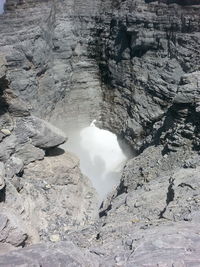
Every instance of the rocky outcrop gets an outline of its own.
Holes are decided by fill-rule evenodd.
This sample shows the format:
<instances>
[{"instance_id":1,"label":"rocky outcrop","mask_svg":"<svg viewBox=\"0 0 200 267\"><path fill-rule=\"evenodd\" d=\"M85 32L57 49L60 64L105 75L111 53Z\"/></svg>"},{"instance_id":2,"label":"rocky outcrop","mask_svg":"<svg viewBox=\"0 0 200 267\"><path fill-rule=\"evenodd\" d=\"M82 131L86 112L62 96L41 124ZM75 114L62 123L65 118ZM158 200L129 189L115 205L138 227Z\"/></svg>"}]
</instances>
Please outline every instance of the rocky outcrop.
<instances>
[{"instance_id":1,"label":"rocky outcrop","mask_svg":"<svg viewBox=\"0 0 200 267\"><path fill-rule=\"evenodd\" d=\"M112 1L106 1L102 6L102 17L107 18L102 22L101 20L96 22L97 33L98 37L94 40L98 45L98 49L93 50L100 68L104 101L104 106L102 122L105 128L109 128L122 135L139 151L141 151L148 146L157 143L165 143L166 149L173 150L177 150L181 146L191 142L189 135L179 134L176 138L175 128L188 128L192 132L194 128L198 127L198 123L193 120L194 117L198 117L198 112L195 112L198 100L193 101L184 99L184 103L176 102L178 98L181 102L180 95L185 90L190 90L190 95L194 96L198 98L198 92L194 79L199 67L199 16L199 5L198 1L190 2L190 5L182 7L178 1L117 1L114 7ZM169 140L168 136L168 132L173 132L175 140ZM189 85L183 85L184 81ZM187 2L181 1L182 5ZM196 139L195 134L192 139Z\"/></svg>"},{"instance_id":2,"label":"rocky outcrop","mask_svg":"<svg viewBox=\"0 0 200 267\"><path fill-rule=\"evenodd\" d=\"M95 59L88 59L87 46L89 41L88 37L94 26L95 20L89 15L97 12L97 1L84 3L84 9L73 1L17 1L7 0L5 8L6 12L0 17L1 25L1 31L3 36L0 44L1 50L7 59L8 73L7 77L11 88L16 94L20 95L21 99L31 106L34 115L44 118L50 118L56 125L63 126L63 114L67 114L65 118L66 124L72 126L78 117L80 126L86 124L99 115L99 109L101 95L98 68ZM83 13L87 17L86 21L81 19ZM3 32L6 27L6 33ZM81 30L86 27L85 31ZM15 32L13 35L13 28Z\"/></svg>"},{"instance_id":3,"label":"rocky outcrop","mask_svg":"<svg viewBox=\"0 0 200 267\"><path fill-rule=\"evenodd\" d=\"M181 158L183 151L180 154L172 153L163 158L161 155L162 147L154 148L152 147L147 149L139 156L131 160L125 167L121 184L116 192L105 202L100 211L100 219L93 227L89 227L78 233L73 233L66 237L67 240L71 240L79 246L89 248L89 250L99 256L99 261L102 260L104 266L118 265L121 266L144 266L149 263L152 266L161 265L171 266L176 264L182 266L187 265L199 265L198 249L200 240L199 235L199 172L199 155L185 152L185 158Z\"/></svg>"},{"instance_id":4,"label":"rocky outcrop","mask_svg":"<svg viewBox=\"0 0 200 267\"><path fill-rule=\"evenodd\" d=\"M22 220L21 220L16 216L8 211L7 211L2 212L1 210L0 219L1 225L0 232L0 236L1 248L0 253L5 253L17 247L23 246L23 245L27 239L27 235L26 228Z\"/></svg>"},{"instance_id":5,"label":"rocky outcrop","mask_svg":"<svg viewBox=\"0 0 200 267\"><path fill-rule=\"evenodd\" d=\"M31 109L10 86L7 62L4 58L1 58L0 77L0 90L1 88L0 100L2 104L1 108L0 125L0 201L2 226L0 230L0 240L1 246L0 253L44 240L55 242L61 240L63 234L71 230L80 228L89 221L92 222L96 215L97 203L95 192L87 178L82 175L79 168L79 161L76 157L57 147L64 143L67 139L64 133L49 123L35 116L31 115Z\"/></svg>"},{"instance_id":6,"label":"rocky outcrop","mask_svg":"<svg viewBox=\"0 0 200 267\"><path fill-rule=\"evenodd\" d=\"M76 266L118 266L126 266L141 267L147 264L151 266L162 265L168 266L177 265L183 266L187 264L190 266L194 265L198 266L200 262L199 259L199 241L199 237L195 230L186 223L180 224L170 224L166 226L157 227L153 228L147 235L143 230L139 230L136 235L129 236L121 242L115 239L114 248L109 256L108 253L109 247L105 245L105 248L91 248L89 252L81 249L69 242L66 242L54 244L37 245L21 250L14 251L0 258L0 264L3 266L37 266L47 267L62 264L69 267L71 263Z\"/></svg>"},{"instance_id":7,"label":"rocky outcrop","mask_svg":"<svg viewBox=\"0 0 200 267\"><path fill-rule=\"evenodd\" d=\"M76 247L70 242L55 244L41 244L31 247L27 248L22 251L18 250L13 252L6 256L1 258L0 261L1 266L8 266L12 267L17 266L25 266L29 267L33 266L52 267L56 265L69 266L99 266L98 262L95 256ZM40 254L42 250L42 255Z\"/></svg>"},{"instance_id":8,"label":"rocky outcrop","mask_svg":"<svg viewBox=\"0 0 200 267\"><path fill-rule=\"evenodd\" d=\"M190 122L186 128L199 127L192 118L199 115L195 112L196 102L180 103L180 87L185 75L194 75L198 71L199 51L199 3L171 1L117 1L114 5L112 0L100 1L88 1L83 3L71 1L21 1L15 2L8 0L6 5L7 11L4 15L0 17L2 29L7 27L7 33L2 35L1 48L7 59L7 78L10 88L33 108L33 114L48 119L61 128L67 130L73 127L80 127L97 118L100 125L113 131L124 138L139 151L152 144L165 142L165 150L175 150L182 145L186 145L192 139L180 134L174 141L164 137L171 131L173 132L175 123L181 124L183 109ZM16 23L18 17L20 25L19 34L12 35L12 28ZM180 119L174 119L176 113L180 115ZM198 143L198 138L193 138L193 143ZM25 19L19 18L19 14L24 14ZM193 95L197 93L196 89L190 93ZM35 16L27 16L33 12ZM178 96L179 103L175 103ZM9 40L11 34L13 39Z\"/></svg>"},{"instance_id":9,"label":"rocky outcrop","mask_svg":"<svg viewBox=\"0 0 200 267\"><path fill-rule=\"evenodd\" d=\"M17 261L20 267L24 264L24 260L28 264L33 261L41 266L45 266L49 264L49 258L58 265L62 259L67 263L69 253L66 246L76 253L77 257L71 256L72 261L76 261L81 249L82 253L88 253L82 259L80 266L109 266L113 265L120 266L145 266L145 264L151 264L151 266L162 265L170 266L175 265L199 265L199 246L200 242L199 231L200 227L199 222L199 156L188 154L185 159L178 158L175 164L174 152L169 156L162 159L160 155L162 149L149 148L138 158L133 159L135 164L128 163L123 173L124 185L129 182L133 185L125 191L117 191L104 206L100 214L101 218L92 225L85 227L82 231L66 233L63 236L64 243L57 242L56 244L37 245L2 256L0 259L2 266L9 266L7 263L15 265ZM155 162L150 161L151 155L155 155ZM62 253L61 258L53 253ZM87 261L92 257L93 263ZM51 252L50 248L53 248L54 252ZM73 241L74 245L68 243ZM137 167L141 171L136 171Z\"/></svg>"},{"instance_id":10,"label":"rocky outcrop","mask_svg":"<svg viewBox=\"0 0 200 267\"><path fill-rule=\"evenodd\" d=\"M2 227L0 233L4 251L39 241L73 241L74 245L68 243L44 244L12 252L0 258L1 265L23 265L25 260L28 265L50 266L50 261L60 264L66 263L85 266L104 265L128 266L161 265L171 266L180 265L199 265L199 143L199 55L200 39L199 14L200 8L199 1L154 1L136 0L132 1L92 0L37 1L29 0L20 1L7 0L5 13L0 18L0 54L0 99L1 106L0 127L0 198ZM65 137L43 119L47 119L67 132L74 127L82 127L96 117L100 126L109 129L128 141L139 155L126 164L120 184L102 204L98 218L94 223L95 193L87 179L80 173L78 159L56 147L65 141ZM23 232L20 225L24 225Z\"/></svg>"},{"instance_id":11,"label":"rocky outcrop","mask_svg":"<svg viewBox=\"0 0 200 267\"><path fill-rule=\"evenodd\" d=\"M198 175L199 169L199 156L183 150L178 154L171 153L166 157L161 157L161 147L155 149L152 147L147 149L139 156L129 161L126 165L122 177L121 184L118 188L117 192L111 198L102 209L100 214L102 216L111 214L111 217L115 217L117 213L120 217L124 211L123 218L132 216L137 222L146 221L153 222L161 219L165 219L171 221L193 221L193 215L198 212L199 206L198 189L199 179ZM111 205L113 209L109 209ZM182 153L185 155L181 157ZM152 154L154 157L152 160Z\"/></svg>"},{"instance_id":12,"label":"rocky outcrop","mask_svg":"<svg viewBox=\"0 0 200 267\"><path fill-rule=\"evenodd\" d=\"M63 234L75 229L81 228L86 224L91 223L95 218L97 206L97 201L95 201L95 193L87 179L80 172L78 159L74 156L59 150L58 155L52 154L40 161L35 161L25 166L22 174L7 178L5 202L3 203L1 208L6 212L7 210L24 220L26 227L26 231L27 237L26 244L34 243L43 240L47 241L56 239L56 241L62 240Z\"/></svg>"}]
</instances>

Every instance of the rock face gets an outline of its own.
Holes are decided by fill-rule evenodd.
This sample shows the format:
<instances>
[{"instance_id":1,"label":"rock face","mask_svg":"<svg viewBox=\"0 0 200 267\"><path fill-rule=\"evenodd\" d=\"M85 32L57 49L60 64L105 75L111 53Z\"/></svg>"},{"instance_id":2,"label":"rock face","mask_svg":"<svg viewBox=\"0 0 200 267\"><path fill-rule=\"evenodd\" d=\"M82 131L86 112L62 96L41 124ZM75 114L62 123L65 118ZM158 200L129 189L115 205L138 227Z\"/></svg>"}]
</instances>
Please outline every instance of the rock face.
<instances>
[{"instance_id":1,"label":"rock face","mask_svg":"<svg viewBox=\"0 0 200 267\"><path fill-rule=\"evenodd\" d=\"M66 235L66 240L71 240L80 247L85 247L99 256L99 262L106 266L171 266L176 265L185 266L198 266L200 261L198 253L200 241L199 232L200 227L199 222L199 155L193 152L183 151L175 153L171 153L166 157L162 157L162 147L150 147L144 151L141 155L128 162L125 167L121 183L116 192L112 194L102 206L98 223L85 229L77 234L77 232Z\"/></svg>"},{"instance_id":2,"label":"rock face","mask_svg":"<svg viewBox=\"0 0 200 267\"><path fill-rule=\"evenodd\" d=\"M103 23L97 23L97 28L100 33L98 38L99 54L97 50L103 86L105 108L103 112L103 121L104 127L115 129L117 133L122 135L140 151L150 144L164 143L166 149L175 150L188 143L193 139L198 143L198 137L194 135L191 139L189 132L198 128L198 123L193 120L199 116L196 110L198 103L197 79L199 67L199 22L199 2L195 1L195 6L182 7L178 1L163 1L127 1L117 1L115 7L111 8L112 2L106 1L107 6L102 5L103 10L109 10ZM109 111L109 120L106 118ZM188 98L188 90L191 97Z\"/></svg>"},{"instance_id":3,"label":"rock face","mask_svg":"<svg viewBox=\"0 0 200 267\"><path fill-rule=\"evenodd\" d=\"M95 118L99 120L100 125L113 131L124 138L139 151L150 145L157 143L163 143L165 150L176 150L181 146L192 142L193 147L197 147L199 142L198 131L198 103L198 78L195 82L199 69L199 2L177 1L117 1L114 5L112 0L103 1L99 0L83 2L70 0L62 1L12 1L8 0L6 4L7 12L0 17L2 37L0 48L7 61L7 80L11 89L30 108L35 115L49 119L60 128L67 129L87 124ZM28 112L18 110L14 98L9 108L17 112ZM20 34L12 34L13 29ZM191 139L191 132L196 132Z\"/></svg>"},{"instance_id":4,"label":"rock face","mask_svg":"<svg viewBox=\"0 0 200 267\"><path fill-rule=\"evenodd\" d=\"M0 16L0 106L0 197L1 215L0 240L3 252L40 241L59 242L38 245L15 251L0 257L1 266L33 266L67 265L86 266L200 266L199 249L200 245L199 154L200 139L199 132L200 107L199 70L200 27L199 23L200 1L157 0L96 0L92 1L66 0L21 1L7 0L5 14ZM78 159L68 153L64 153L57 147L66 141L66 137L45 120L49 120L62 129L69 131L74 127L81 127L96 117L100 126L109 129L128 141L138 154L125 165L120 184L101 205L98 219L94 221L95 193L87 179L80 173Z\"/></svg>"},{"instance_id":5,"label":"rock face","mask_svg":"<svg viewBox=\"0 0 200 267\"><path fill-rule=\"evenodd\" d=\"M63 234L72 230L80 228L84 225L92 222L96 215L97 205L96 194L88 179L81 174L79 167L79 160L74 156L57 147L64 143L67 139L64 133L49 123L31 114L31 109L29 104L10 86L9 75L9 68L6 59L2 56L0 59L0 101L1 105L0 128L0 203L1 210L0 217L1 224L0 233L0 253L4 253L17 247L23 247L43 240L55 242L61 240Z\"/></svg>"},{"instance_id":6,"label":"rock face","mask_svg":"<svg viewBox=\"0 0 200 267\"><path fill-rule=\"evenodd\" d=\"M2 34L6 30L0 44L2 52L6 56L8 69L8 73L7 77L11 88L19 95L21 99L31 106L35 115L45 118L52 118L52 122L63 125L63 114L66 114L65 120L68 125L73 125L74 121L78 119L78 125L86 124L99 115L99 109L101 94L98 67L95 60L88 58L87 45L89 41L89 34L93 30L95 22L91 15L97 11L97 1L84 3L84 9L73 1L13 1L7 0L5 8L7 11L0 17ZM82 14L87 14L86 20L81 18ZM13 30L19 34L12 34ZM59 120L59 113L62 120ZM83 27L86 28L83 32Z\"/></svg>"},{"instance_id":7,"label":"rock face","mask_svg":"<svg viewBox=\"0 0 200 267\"><path fill-rule=\"evenodd\" d=\"M72 243L68 242L69 243L51 244L49 243L45 245L43 244L24 249L22 253L18 250L0 259L1 266L8 266L12 267L17 266L25 266L30 267L35 266L52 267L57 265L64 266L95 266L93 267L99 266L96 257L87 252L81 250L74 246ZM40 254L42 250L42 255Z\"/></svg>"}]
</instances>

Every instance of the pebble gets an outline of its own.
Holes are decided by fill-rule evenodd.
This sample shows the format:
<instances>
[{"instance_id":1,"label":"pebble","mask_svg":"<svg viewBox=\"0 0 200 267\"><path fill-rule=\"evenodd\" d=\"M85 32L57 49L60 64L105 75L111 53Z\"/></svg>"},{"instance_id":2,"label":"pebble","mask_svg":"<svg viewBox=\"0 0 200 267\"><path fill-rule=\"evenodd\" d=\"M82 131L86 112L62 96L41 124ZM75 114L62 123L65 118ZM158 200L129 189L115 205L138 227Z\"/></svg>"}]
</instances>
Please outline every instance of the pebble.
<instances>
[{"instance_id":1,"label":"pebble","mask_svg":"<svg viewBox=\"0 0 200 267\"><path fill-rule=\"evenodd\" d=\"M56 242L60 241L60 235L56 234L50 236L50 241L52 242Z\"/></svg>"},{"instance_id":2,"label":"pebble","mask_svg":"<svg viewBox=\"0 0 200 267\"><path fill-rule=\"evenodd\" d=\"M6 129L1 129L0 131L6 136L12 135L11 134L10 130Z\"/></svg>"}]
</instances>

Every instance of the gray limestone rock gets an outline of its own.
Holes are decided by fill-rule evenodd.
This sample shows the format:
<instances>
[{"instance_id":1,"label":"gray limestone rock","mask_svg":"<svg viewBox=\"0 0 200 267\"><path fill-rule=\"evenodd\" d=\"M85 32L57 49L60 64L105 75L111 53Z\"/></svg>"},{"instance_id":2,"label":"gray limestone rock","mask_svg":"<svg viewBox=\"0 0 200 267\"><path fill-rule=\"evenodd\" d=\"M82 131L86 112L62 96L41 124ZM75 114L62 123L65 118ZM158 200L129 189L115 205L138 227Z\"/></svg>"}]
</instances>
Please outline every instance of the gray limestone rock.
<instances>
[{"instance_id":1,"label":"gray limestone rock","mask_svg":"<svg viewBox=\"0 0 200 267\"><path fill-rule=\"evenodd\" d=\"M0 266L53 266L57 265L96 266L135 266L154 265L179 266L184 265L199 266L199 154L200 144L199 65L200 59L199 16L200 8L199 1L160 0L93 1L55 0L27 0L21 1L7 0L5 13L0 16L0 55L0 101L1 106L0 121L0 160L5 163L7 177L2 176L6 181L6 190L1 190L1 210L8 210L27 225L25 234L12 226L2 230L4 247L19 246L28 237L25 245L39 241L39 235L43 241L72 240L76 245L67 243L43 244L13 252L0 258ZM49 148L54 148L66 141L66 137L43 119L47 119L67 132L77 127L88 125L96 117L99 125L114 132L125 139L138 152L138 156L130 160L125 166L120 184L102 205L100 211L100 218L90 225L94 221L95 194L86 177L81 174L78 165L78 160L69 154L49 155ZM4 215L1 219L2 225L15 220ZM77 246L87 248L86 257L83 253ZM44 157L44 149L49 157Z\"/></svg>"},{"instance_id":2,"label":"gray limestone rock","mask_svg":"<svg viewBox=\"0 0 200 267\"><path fill-rule=\"evenodd\" d=\"M16 138L14 135L10 135L3 139L3 140L0 144L0 159L1 161L5 161L9 159L10 156L14 151L17 143Z\"/></svg>"},{"instance_id":3,"label":"gray limestone rock","mask_svg":"<svg viewBox=\"0 0 200 267\"><path fill-rule=\"evenodd\" d=\"M9 135L5 136L0 145L0 160L4 161L8 160L11 154L15 154L18 157L22 159L25 164L27 164L35 160L42 159L44 156L44 151L41 149L46 149L51 147L55 147L65 142L66 138L62 132L48 123L38 118L29 116L27 117L18 117L13 120L13 130Z\"/></svg>"},{"instance_id":4,"label":"gray limestone rock","mask_svg":"<svg viewBox=\"0 0 200 267\"><path fill-rule=\"evenodd\" d=\"M42 160L30 163L24 167L24 172L18 173L22 166L19 159L12 157L5 167L7 167L8 177L6 180L6 190L4 193L4 202L1 197L0 207L5 210L9 210L10 214L15 214L17 220L22 220L25 227L25 232L27 236L27 241L25 245L36 243L40 241L63 240L65 233L79 229L92 222L96 219L98 203L96 193L87 177L82 175L79 168L79 160L74 156L68 153L63 153L56 155L56 153L50 155ZM19 175L13 176L14 172Z\"/></svg>"},{"instance_id":5,"label":"gray limestone rock","mask_svg":"<svg viewBox=\"0 0 200 267\"><path fill-rule=\"evenodd\" d=\"M6 170L6 176L11 178L15 175L20 175L18 174L22 173L24 166L23 160L17 157L13 156L12 155L8 161L7 161L5 166Z\"/></svg>"},{"instance_id":6,"label":"gray limestone rock","mask_svg":"<svg viewBox=\"0 0 200 267\"><path fill-rule=\"evenodd\" d=\"M72 244L71 242L64 242L60 243L53 244L49 243L45 244L40 244L27 248L22 251L21 250L17 250L11 253L0 258L0 265L3 267L25 266L29 267L38 266L44 267L63 266L73 266L86 267L84 266L93 267L98 267L99 265L98 261L96 256L90 253L80 249Z\"/></svg>"},{"instance_id":7,"label":"gray limestone rock","mask_svg":"<svg viewBox=\"0 0 200 267\"><path fill-rule=\"evenodd\" d=\"M173 98L174 103L189 103L193 104L200 101L200 86L199 88L200 80L200 73L199 71L191 73L187 74L186 74L181 77L180 84L178 87L177 93L174 99Z\"/></svg>"},{"instance_id":8,"label":"gray limestone rock","mask_svg":"<svg viewBox=\"0 0 200 267\"><path fill-rule=\"evenodd\" d=\"M26 165L37 160L40 160L44 158L45 152L43 150L36 147L31 144L28 143L26 144L20 148L16 148L16 150L14 156L22 160L22 163Z\"/></svg>"},{"instance_id":9,"label":"gray limestone rock","mask_svg":"<svg viewBox=\"0 0 200 267\"><path fill-rule=\"evenodd\" d=\"M5 167L3 163L1 161L0 164L0 190L2 190L5 186Z\"/></svg>"},{"instance_id":10,"label":"gray limestone rock","mask_svg":"<svg viewBox=\"0 0 200 267\"><path fill-rule=\"evenodd\" d=\"M6 68L5 63L6 63L5 56L4 57L3 52L0 56L0 79L1 79L5 76L6 72Z\"/></svg>"},{"instance_id":11,"label":"gray limestone rock","mask_svg":"<svg viewBox=\"0 0 200 267\"><path fill-rule=\"evenodd\" d=\"M7 102L9 106L9 109L8 109L10 113L14 116L19 116L17 117L24 116L29 116L30 114L31 107L27 105L24 101L23 101L19 99L15 98L11 100L6 99Z\"/></svg>"},{"instance_id":12,"label":"gray limestone rock","mask_svg":"<svg viewBox=\"0 0 200 267\"><path fill-rule=\"evenodd\" d=\"M20 193L25 202L31 203L32 208L26 210L28 216L31 217L30 223L38 217L42 219L35 224L35 226L38 230L42 239L48 240L52 234L59 235L61 240L62 240L64 233L83 226L90 222L91 223L97 217L97 199L95 195L95 192L87 178L82 175L79 168L79 162L76 157L68 153L65 153L60 155L45 157L44 160L29 164L24 170L23 178L21 182L23 189Z\"/></svg>"},{"instance_id":13,"label":"gray limestone rock","mask_svg":"<svg viewBox=\"0 0 200 267\"><path fill-rule=\"evenodd\" d=\"M16 216L12 213L12 214L7 211L1 211L0 218L1 225L0 232L0 242L4 244L9 244L14 250L14 247L22 247L27 238L27 235L25 231L23 222ZM0 253L2 253L1 249L0 248Z\"/></svg>"},{"instance_id":14,"label":"gray limestone rock","mask_svg":"<svg viewBox=\"0 0 200 267\"><path fill-rule=\"evenodd\" d=\"M45 149L58 146L58 145L62 144L66 141L66 137L64 133L44 120L37 118L33 116L28 117L23 118L25 117L18 118L16 119L16 123L15 134L19 143L22 143L29 142L36 147L42 148Z\"/></svg>"}]
</instances>

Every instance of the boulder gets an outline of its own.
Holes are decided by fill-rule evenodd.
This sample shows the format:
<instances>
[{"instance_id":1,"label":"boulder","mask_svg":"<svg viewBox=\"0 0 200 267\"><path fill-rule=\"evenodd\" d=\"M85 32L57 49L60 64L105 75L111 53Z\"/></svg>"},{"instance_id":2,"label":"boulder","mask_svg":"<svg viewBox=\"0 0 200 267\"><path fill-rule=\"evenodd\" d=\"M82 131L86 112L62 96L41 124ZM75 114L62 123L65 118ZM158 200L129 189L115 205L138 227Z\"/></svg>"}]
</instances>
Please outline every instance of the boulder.
<instances>
[{"instance_id":1,"label":"boulder","mask_svg":"<svg viewBox=\"0 0 200 267\"><path fill-rule=\"evenodd\" d=\"M21 219L9 211L8 210L4 211L6 210L0 212L0 242L2 246L2 242L4 244L10 245L10 248L20 247L24 246L24 243L27 238L27 235L25 230L24 225ZM0 253L2 252L1 249L1 245L0 247Z\"/></svg>"},{"instance_id":2,"label":"boulder","mask_svg":"<svg viewBox=\"0 0 200 267\"><path fill-rule=\"evenodd\" d=\"M179 86L178 87L177 93L173 100L174 103L184 104L188 103L193 104L200 101L200 71L196 71L196 72L185 74L181 77Z\"/></svg>"},{"instance_id":3,"label":"boulder","mask_svg":"<svg viewBox=\"0 0 200 267\"><path fill-rule=\"evenodd\" d=\"M17 250L8 254L4 255L0 257L0 265L6 267L38 267L42 267L69 266L86 267L84 266L93 267L98 267L99 265L98 261L96 256L84 250L79 248L70 242L61 242L57 243L38 244L22 250Z\"/></svg>"},{"instance_id":4,"label":"boulder","mask_svg":"<svg viewBox=\"0 0 200 267\"><path fill-rule=\"evenodd\" d=\"M66 137L64 133L57 128L53 126L49 123L43 120L33 116L28 117L17 118L16 121L16 126L15 133L17 137L19 143L28 142L28 141L33 145L40 148L45 149L58 146L66 142Z\"/></svg>"},{"instance_id":5,"label":"boulder","mask_svg":"<svg viewBox=\"0 0 200 267\"><path fill-rule=\"evenodd\" d=\"M5 166L6 170L6 176L11 178L15 175L16 175L20 174L23 170L24 166L23 160L15 156L11 156L9 160L7 161Z\"/></svg>"},{"instance_id":6,"label":"boulder","mask_svg":"<svg viewBox=\"0 0 200 267\"><path fill-rule=\"evenodd\" d=\"M26 144L20 148L16 148L16 151L14 155L18 158L22 160L23 164L28 165L26 164L30 164L29 163L34 161L43 159L45 154L44 150L41 149L36 147L31 144L28 143Z\"/></svg>"}]
</instances>

